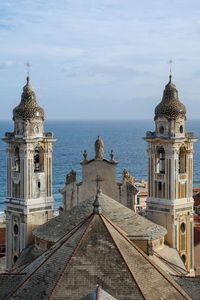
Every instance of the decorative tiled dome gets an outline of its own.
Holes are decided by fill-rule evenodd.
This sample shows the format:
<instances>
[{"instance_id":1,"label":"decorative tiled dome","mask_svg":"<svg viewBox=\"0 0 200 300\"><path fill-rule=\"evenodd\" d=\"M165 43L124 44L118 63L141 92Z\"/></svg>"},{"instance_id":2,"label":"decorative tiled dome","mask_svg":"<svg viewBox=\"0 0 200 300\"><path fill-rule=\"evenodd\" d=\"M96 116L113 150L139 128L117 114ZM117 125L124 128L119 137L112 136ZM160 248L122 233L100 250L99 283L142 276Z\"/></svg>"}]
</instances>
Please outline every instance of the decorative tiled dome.
<instances>
[{"instance_id":1,"label":"decorative tiled dome","mask_svg":"<svg viewBox=\"0 0 200 300\"><path fill-rule=\"evenodd\" d=\"M21 100L20 104L16 107L14 108L13 113L13 121L15 118L19 118L25 120L31 119L37 117L44 119L44 110L37 104L36 97L35 93L32 87L29 83L29 77L27 77L27 82L23 89L23 94L22 92Z\"/></svg>"},{"instance_id":2,"label":"decorative tiled dome","mask_svg":"<svg viewBox=\"0 0 200 300\"><path fill-rule=\"evenodd\" d=\"M181 103L178 97L178 92L175 85L171 82L171 76L172 78L171 74L169 78L169 82L165 87L165 89L163 93L163 97L161 102L156 106L155 111L155 120L160 117L164 117L168 119L175 119L179 116L186 117L186 110L185 106Z\"/></svg>"}]
</instances>

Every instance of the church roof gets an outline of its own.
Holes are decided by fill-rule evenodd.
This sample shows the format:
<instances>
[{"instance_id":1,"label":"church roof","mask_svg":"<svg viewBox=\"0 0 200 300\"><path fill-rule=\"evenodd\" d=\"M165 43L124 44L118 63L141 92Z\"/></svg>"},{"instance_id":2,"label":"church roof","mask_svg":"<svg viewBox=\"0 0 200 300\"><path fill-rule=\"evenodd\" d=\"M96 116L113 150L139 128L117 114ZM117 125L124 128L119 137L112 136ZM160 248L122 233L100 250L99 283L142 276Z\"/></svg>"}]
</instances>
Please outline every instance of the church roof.
<instances>
[{"instance_id":1,"label":"church roof","mask_svg":"<svg viewBox=\"0 0 200 300\"><path fill-rule=\"evenodd\" d=\"M80 299L81 300L117 300L117 299L113 297L105 291L99 286L97 285L89 294Z\"/></svg>"},{"instance_id":2,"label":"church roof","mask_svg":"<svg viewBox=\"0 0 200 300\"><path fill-rule=\"evenodd\" d=\"M196 300L200 300L200 276L192 277L174 276L175 281L179 284L184 291L192 298L190 299Z\"/></svg>"},{"instance_id":3,"label":"church roof","mask_svg":"<svg viewBox=\"0 0 200 300\"><path fill-rule=\"evenodd\" d=\"M61 239L22 271L27 274L22 279L20 283L13 285L12 289L8 291L7 298L18 299L52 299L79 300L97 285L101 286L108 293L119 300L162 299L190 299L184 291L166 274L153 264L151 260L126 237L121 229L115 225L102 213L92 213L89 217Z\"/></svg>"},{"instance_id":4,"label":"church roof","mask_svg":"<svg viewBox=\"0 0 200 300\"><path fill-rule=\"evenodd\" d=\"M44 110L37 104L36 97L35 93L29 81L30 81L29 77L27 77L27 82L23 89L23 94L22 92L21 100L20 104L16 107L14 108L13 113L13 120L15 120L15 118L19 118L25 120L31 119L37 117L42 117L40 118L44 119Z\"/></svg>"},{"instance_id":5,"label":"church roof","mask_svg":"<svg viewBox=\"0 0 200 300\"><path fill-rule=\"evenodd\" d=\"M8 294L9 291L11 291L13 287L20 283L23 279L25 275L24 273L17 273L13 274L7 273L0 273L0 299L5 299L5 298Z\"/></svg>"},{"instance_id":6,"label":"church roof","mask_svg":"<svg viewBox=\"0 0 200 300\"><path fill-rule=\"evenodd\" d=\"M156 264L158 266L167 273L171 275L179 275L184 276L188 275L188 273L184 264L181 258L178 253L177 249L175 249L165 244L164 243L164 247L155 251L154 249L153 254L148 257L153 260Z\"/></svg>"},{"instance_id":7,"label":"church roof","mask_svg":"<svg viewBox=\"0 0 200 300\"><path fill-rule=\"evenodd\" d=\"M101 193L99 196L99 201L102 211L110 220L116 224L126 232L127 236L132 239L147 240L157 239L163 237L167 232L165 228L152 222L136 213L132 210L128 208L111 198L106 195ZM80 203L74 207L60 215L50 220L46 223L37 227L37 228L33 230L33 235L43 240L46 240L51 242L55 242L64 235L75 227L81 220L85 220L92 212L92 205L94 201L94 197L93 197Z\"/></svg>"},{"instance_id":8,"label":"church roof","mask_svg":"<svg viewBox=\"0 0 200 300\"><path fill-rule=\"evenodd\" d=\"M160 117L164 117L168 119L175 119L179 116L181 116L185 117L186 113L186 109L184 105L180 102L178 95L178 92L175 85L172 83L171 78L171 74L170 77L168 84L165 87L165 89L163 93L163 97L161 102L156 106L155 111L155 120Z\"/></svg>"}]
</instances>

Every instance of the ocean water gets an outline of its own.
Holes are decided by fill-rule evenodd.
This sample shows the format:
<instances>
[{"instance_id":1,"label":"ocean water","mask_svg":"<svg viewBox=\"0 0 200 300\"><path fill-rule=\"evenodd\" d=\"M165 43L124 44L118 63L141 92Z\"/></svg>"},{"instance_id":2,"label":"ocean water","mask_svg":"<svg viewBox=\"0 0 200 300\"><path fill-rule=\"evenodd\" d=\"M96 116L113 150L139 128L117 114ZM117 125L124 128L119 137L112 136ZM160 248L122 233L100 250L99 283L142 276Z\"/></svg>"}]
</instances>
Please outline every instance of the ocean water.
<instances>
[{"instance_id":1,"label":"ocean water","mask_svg":"<svg viewBox=\"0 0 200 300\"><path fill-rule=\"evenodd\" d=\"M85 148L88 153L88 159L94 158L94 144L98 134L104 141L104 157L109 158L110 149L114 149L115 158L118 162L116 173L117 179L121 179L123 169L128 169L131 175L139 179L143 178L147 180L147 162L146 143L143 139L146 131L154 130L154 122L150 120L141 120L133 121L45 121L45 130L53 132L56 139L54 144L53 159L53 191L56 207L60 205L62 201L59 191L64 185L66 174L73 168L77 173L78 180L81 180L81 167L80 162L83 157L83 152ZM0 140L0 211L5 210L4 202L6 191L6 146L4 142ZM195 142L194 165L194 187L200 187L200 141ZM187 130L194 132L197 138L200 136L200 121L196 120L187 121ZM8 121L0 121L0 136L3 137L6 131L13 131L13 123Z\"/></svg>"}]
</instances>

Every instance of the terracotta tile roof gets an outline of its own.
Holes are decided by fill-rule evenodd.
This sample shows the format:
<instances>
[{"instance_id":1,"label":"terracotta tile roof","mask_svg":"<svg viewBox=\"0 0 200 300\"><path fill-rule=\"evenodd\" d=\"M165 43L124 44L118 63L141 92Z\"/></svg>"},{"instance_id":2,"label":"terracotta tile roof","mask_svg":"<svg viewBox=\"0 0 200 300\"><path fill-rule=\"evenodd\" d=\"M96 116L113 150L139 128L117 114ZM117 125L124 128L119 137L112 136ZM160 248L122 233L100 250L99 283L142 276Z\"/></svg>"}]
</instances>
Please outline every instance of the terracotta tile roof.
<instances>
[{"instance_id":1,"label":"terracotta tile roof","mask_svg":"<svg viewBox=\"0 0 200 300\"><path fill-rule=\"evenodd\" d=\"M196 226L194 228L194 242L195 246L199 244L200 244L200 227Z\"/></svg>"},{"instance_id":2,"label":"terracotta tile roof","mask_svg":"<svg viewBox=\"0 0 200 300\"><path fill-rule=\"evenodd\" d=\"M193 196L194 202L194 206L199 206L200 204L200 192L199 192Z\"/></svg>"}]
</instances>

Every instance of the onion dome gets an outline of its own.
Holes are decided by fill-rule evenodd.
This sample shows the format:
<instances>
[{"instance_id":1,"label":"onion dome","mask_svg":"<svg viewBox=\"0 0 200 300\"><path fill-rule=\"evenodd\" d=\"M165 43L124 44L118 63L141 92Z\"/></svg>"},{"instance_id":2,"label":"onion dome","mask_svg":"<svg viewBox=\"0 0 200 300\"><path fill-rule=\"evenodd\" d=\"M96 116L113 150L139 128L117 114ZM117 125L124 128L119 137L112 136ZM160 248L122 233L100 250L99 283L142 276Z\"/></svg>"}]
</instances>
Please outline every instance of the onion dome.
<instances>
[{"instance_id":1,"label":"onion dome","mask_svg":"<svg viewBox=\"0 0 200 300\"><path fill-rule=\"evenodd\" d=\"M26 120L39 117L43 119L44 119L44 110L37 104L36 97L35 93L32 87L29 82L29 77L28 75L26 84L23 88L23 92L21 97L21 101L19 105L13 109L13 121L15 118L19 118L25 120Z\"/></svg>"},{"instance_id":2,"label":"onion dome","mask_svg":"<svg viewBox=\"0 0 200 300\"><path fill-rule=\"evenodd\" d=\"M155 120L160 117L164 117L168 119L175 119L180 116L186 118L186 110L185 106L181 103L178 96L178 92L175 85L171 82L171 78L172 76L170 74L169 78L169 82L165 87L165 89L163 93L163 97L161 102L156 106L155 111Z\"/></svg>"},{"instance_id":3,"label":"onion dome","mask_svg":"<svg viewBox=\"0 0 200 300\"><path fill-rule=\"evenodd\" d=\"M103 159L104 151L104 144L102 139L98 136L97 140L95 142L95 159Z\"/></svg>"}]
</instances>

